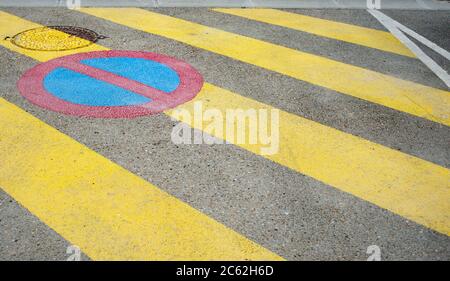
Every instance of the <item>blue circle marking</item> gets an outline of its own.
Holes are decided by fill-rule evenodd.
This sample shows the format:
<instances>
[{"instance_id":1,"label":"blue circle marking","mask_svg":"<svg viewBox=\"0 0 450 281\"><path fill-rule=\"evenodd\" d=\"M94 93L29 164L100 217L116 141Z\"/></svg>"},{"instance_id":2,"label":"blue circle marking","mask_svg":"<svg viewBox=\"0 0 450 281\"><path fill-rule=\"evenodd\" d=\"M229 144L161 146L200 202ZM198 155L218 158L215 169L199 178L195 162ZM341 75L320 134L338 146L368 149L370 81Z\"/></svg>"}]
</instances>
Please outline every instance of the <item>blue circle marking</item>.
<instances>
[{"instance_id":1,"label":"blue circle marking","mask_svg":"<svg viewBox=\"0 0 450 281\"><path fill-rule=\"evenodd\" d=\"M92 106L121 106L145 104L151 101L150 98L142 96L131 91L72 70L62 67L58 67L47 74L43 80L43 87L50 93L63 100L76 104ZM105 58L93 58L81 60L80 63L88 66L106 71L141 83L145 85L169 94L173 91L176 90L180 83L180 78L176 71L165 65L158 62L142 58L118 57L109 57Z\"/></svg>"}]
</instances>

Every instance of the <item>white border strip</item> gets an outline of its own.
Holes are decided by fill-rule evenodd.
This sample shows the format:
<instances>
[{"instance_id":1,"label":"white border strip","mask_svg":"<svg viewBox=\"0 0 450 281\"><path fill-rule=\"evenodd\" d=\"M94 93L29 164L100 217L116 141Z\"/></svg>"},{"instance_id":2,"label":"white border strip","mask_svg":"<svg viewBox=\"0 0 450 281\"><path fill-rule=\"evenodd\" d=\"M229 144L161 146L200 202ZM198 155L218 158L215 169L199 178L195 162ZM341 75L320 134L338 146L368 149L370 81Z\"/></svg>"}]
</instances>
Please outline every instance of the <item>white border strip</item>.
<instances>
[{"instance_id":1,"label":"white border strip","mask_svg":"<svg viewBox=\"0 0 450 281\"><path fill-rule=\"evenodd\" d=\"M355 9L368 9L368 1L375 1L380 2L381 9L430 10L450 10L450 2L441 0L0 0L0 7L66 7L78 1L82 7L251 7L294 8Z\"/></svg>"}]
</instances>

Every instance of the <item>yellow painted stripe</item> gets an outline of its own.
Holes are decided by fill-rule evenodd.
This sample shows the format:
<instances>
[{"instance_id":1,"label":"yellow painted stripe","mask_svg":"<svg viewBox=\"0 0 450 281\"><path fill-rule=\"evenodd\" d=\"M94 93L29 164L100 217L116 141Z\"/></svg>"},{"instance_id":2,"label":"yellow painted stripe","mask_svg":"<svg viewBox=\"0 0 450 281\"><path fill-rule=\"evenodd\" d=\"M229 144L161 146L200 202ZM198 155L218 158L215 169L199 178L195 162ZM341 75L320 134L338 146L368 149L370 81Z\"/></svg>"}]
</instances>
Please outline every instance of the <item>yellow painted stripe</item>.
<instances>
[{"instance_id":1,"label":"yellow painted stripe","mask_svg":"<svg viewBox=\"0 0 450 281\"><path fill-rule=\"evenodd\" d=\"M280 150L278 154L264 156L266 158L368 201L430 228L450 236L450 170L423 160L320 124L280 110ZM185 109L192 113L194 101L202 101L204 109L218 109L225 117L226 109L259 109L274 110L275 108L252 100L205 82L203 89L193 101L176 108ZM243 148L259 155L263 145L238 144ZM206 124L195 124L189 121L190 125L199 129L204 128ZM172 109L165 113L175 118L179 118ZM233 142L222 135L211 132L214 136ZM35 55L35 59L39 59L39 55Z\"/></svg>"},{"instance_id":2,"label":"yellow painted stripe","mask_svg":"<svg viewBox=\"0 0 450 281\"><path fill-rule=\"evenodd\" d=\"M450 236L450 170L440 166L363 139L280 110L279 113L280 135L279 152L273 155L261 155L268 159L377 205L442 233ZM194 102L201 101L203 105L203 110L211 109L220 111L222 115L226 116L226 109L263 109L271 111L273 107L241 96L210 84L206 84L201 92L194 100L166 113L179 120L187 123L191 126L199 129L206 128L212 121L197 124L192 120L183 120L181 115L176 114L176 110L185 109L194 114ZM237 144L243 148L256 154L261 154L261 148L268 146L260 144L252 145L248 144ZM231 143L235 143L235 139L228 139L224 132L220 133L212 131L208 132ZM246 127L246 137L250 132L250 128ZM225 119L222 125L225 129ZM236 127L236 121L232 124Z\"/></svg>"},{"instance_id":3,"label":"yellow painted stripe","mask_svg":"<svg viewBox=\"0 0 450 281\"><path fill-rule=\"evenodd\" d=\"M140 9L130 8L82 8L82 12L133 28L179 41L200 48L252 64L349 95L414 115L450 126L450 92L429 87L340 62L262 41L160 14Z\"/></svg>"},{"instance_id":4,"label":"yellow painted stripe","mask_svg":"<svg viewBox=\"0 0 450 281\"><path fill-rule=\"evenodd\" d=\"M415 58L415 55L396 38L391 33L379 30L352 25L313 17L274 9L228 9L218 8L213 10L219 12L237 16L274 25L276 25L308 33L351 43L401 55Z\"/></svg>"},{"instance_id":5,"label":"yellow painted stripe","mask_svg":"<svg viewBox=\"0 0 450 281\"><path fill-rule=\"evenodd\" d=\"M149 183L91 150L4 100L0 98L0 150L2 154L0 161L0 186L16 200L69 241L79 246L91 258L98 260L231 260L237 259L277 260L281 258L157 188Z\"/></svg>"},{"instance_id":6,"label":"yellow painted stripe","mask_svg":"<svg viewBox=\"0 0 450 281\"><path fill-rule=\"evenodd\" d=\"M96 260L282 260L278 256L212 219L86 147L27 113L14 105L0 98L0 150L3 154L0 158L0 187L41 220L70 242L79 246L87 255ZM36 25L32 23L0 11L1 32L18 25L25 29ZM48 59L49 54L45 52L32 52L22 49L17 49L7 41L1 40L2 45L42 61ZM94 45L89 48L80 49L72 52L105 49L100 46ZM50 56L61 55L65 52L57 52Z\"/></svg>"}]
</instances>

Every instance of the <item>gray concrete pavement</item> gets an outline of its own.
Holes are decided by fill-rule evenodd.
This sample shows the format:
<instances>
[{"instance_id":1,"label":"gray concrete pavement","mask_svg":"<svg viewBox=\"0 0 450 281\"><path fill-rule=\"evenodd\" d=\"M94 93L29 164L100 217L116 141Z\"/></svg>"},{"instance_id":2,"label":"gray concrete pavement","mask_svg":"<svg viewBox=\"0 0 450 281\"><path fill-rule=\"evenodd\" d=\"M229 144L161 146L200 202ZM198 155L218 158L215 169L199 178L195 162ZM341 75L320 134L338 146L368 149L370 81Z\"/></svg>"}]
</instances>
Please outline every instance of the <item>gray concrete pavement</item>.
<instances>
[{"instance_id":1,"label":"gray concrete pavement","mask_svg":"<svg viewBox=\"0 0 450 281\"><path fill-rule=\"evenodd\" d=\"M0 47L1 96L78 141L252 240L289 260L367 260L366 248L370 245L379 245L384 260L450 260L450 238L358 198L232 145L174 145L170 139L170 132L176 122L164 114L130 119L93 119L70 116L46 110L31 104L18 93L15 83L26 70L38 63L34 60ZM108 37L97 43L112 49L142 50L166 54L186 61L200 71L208 82L283 110L446 167L450 168L450 129L446 126L346 95L162 37L152 35L72 10L51 8L2 8L7 12L43 25L75 25L89 28ZM285 28L272 26L203 9L164 8L153 11L329 58L443 90L449 90L420 60L388 53ZM0 260L65 260L68 242L35 217L4 192L0 192ZM446 11L388 11L387 14L450 51L450 46L444 22L449 22L450 17ZM382 26L364 10L308 10L296 9L291 12L382 30ZM444 59L435 59L449 69Z\"/></svg>"}]
</instances>

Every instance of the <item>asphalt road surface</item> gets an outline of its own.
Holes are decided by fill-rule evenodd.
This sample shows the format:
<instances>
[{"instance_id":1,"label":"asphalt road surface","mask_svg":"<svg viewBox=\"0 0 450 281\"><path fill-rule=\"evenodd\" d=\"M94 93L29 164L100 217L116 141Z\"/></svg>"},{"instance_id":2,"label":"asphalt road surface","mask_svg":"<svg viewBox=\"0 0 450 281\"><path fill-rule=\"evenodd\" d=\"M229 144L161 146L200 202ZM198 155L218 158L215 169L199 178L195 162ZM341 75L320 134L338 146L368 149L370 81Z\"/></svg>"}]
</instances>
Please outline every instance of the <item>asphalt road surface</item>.
<instances>
[{"instance_id":1,"label":"asphalt road surface","mask_svg":"<svg viewBox=\"0 0 450 281\"><path fill-rule=\"evenodd\" d=\"M273 10L188 8L84 8L80 9L3 7L0 11L0 71L0 260L67 260L75 253L69 245L80 247L82 260L221 260L225 259L348 260L368 260L374 244L382 260L450 260L450 92L444 80L392 34L371 13L363 9L281 9ZM240 143L221 132L206 130L207 121L181 120L177 113L195 114L195 106L224 114L227 110L240 109L277 113L270 131L273 137L270 143ZM450 14L446 11L404 10L380 10L384 14L445 50L450 50ZM107 50L141 51L171 57L175 72L160 64L148 64L125 53L104 52L103 59L87 58L78 70L69 70L58 64L28 72L39 64L68 55ZM149 90L148 85L159 90L150 103L178 87L183 95L194 95L176 105L155 109L153 114L145 113L136 92ZM214 143L176 143L172 132L185 123L189 132L198 137L204 132ZM450 61L410 34L406 36L448 74ZM86 28L101 36L94 39L85 34L65 34L63 29L42 29L43 26L72 26ZM107 111L91 117L96 106L128 107L132 110ZM259 116L259 125L249 122L244 129L246 133L265 125ZM130 95L126 98L101 98L101 94ZM38 98L47 90L52 98ZM76 96L88 93L85 101ZM58 108L57 100L66 99ZM271 144L274 151L264 152Z\"/></svg>"}]
</instances>

